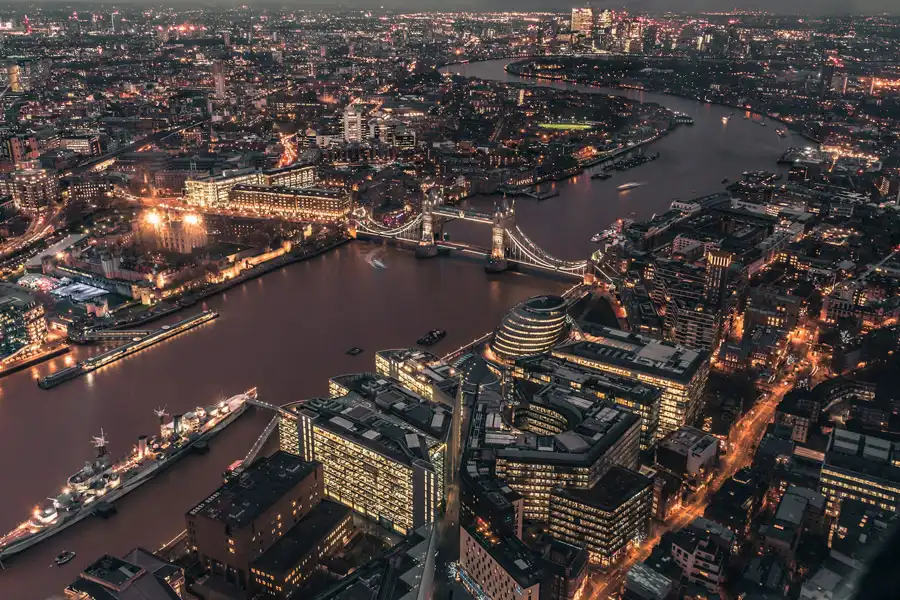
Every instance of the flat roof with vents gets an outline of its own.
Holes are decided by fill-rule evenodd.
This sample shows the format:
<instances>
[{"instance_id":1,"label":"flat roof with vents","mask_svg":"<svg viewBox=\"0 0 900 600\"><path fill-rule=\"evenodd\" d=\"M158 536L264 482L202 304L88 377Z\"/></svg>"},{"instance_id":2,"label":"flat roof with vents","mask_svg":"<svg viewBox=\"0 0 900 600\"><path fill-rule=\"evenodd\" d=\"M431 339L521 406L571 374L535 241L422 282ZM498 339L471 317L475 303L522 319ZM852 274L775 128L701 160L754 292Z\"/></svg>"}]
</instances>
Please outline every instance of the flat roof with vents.
<instances>
[{"instance_id":1,"label":"flat roof with vents","mask_svg":"<svg viewBox=\"0 0 900 600\"><path fill-rule=\"evenodd\" d=\"M294 455L279 450L271 456L258 460L252 464L238 477L227 482L186 513L190 516L199 516L222 522L230 526L239 527L245 526L261 515L289 491L320 468L321 464L316 461L307 462Z\"/></svg>"}]
</instances>

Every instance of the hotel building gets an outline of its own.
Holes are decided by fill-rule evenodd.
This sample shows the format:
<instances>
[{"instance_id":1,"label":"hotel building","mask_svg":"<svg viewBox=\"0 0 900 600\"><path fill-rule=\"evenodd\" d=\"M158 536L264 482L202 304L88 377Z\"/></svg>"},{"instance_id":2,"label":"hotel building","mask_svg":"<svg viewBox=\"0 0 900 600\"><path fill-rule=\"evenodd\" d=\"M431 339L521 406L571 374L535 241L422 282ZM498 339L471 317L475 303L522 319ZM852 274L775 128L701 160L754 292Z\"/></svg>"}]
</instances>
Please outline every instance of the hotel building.
<instances>
[{"instance_id":1,"label":"hotel building","mask_svg":"<svg viewBox=\"0 0 900 600\"><path fill-rule=\"evenodd\" d=\"M703 394L709 371L709 354L703 351L691 350L677 345L636 334L607 328L603 328L591 341L567 343L559 346L551 352L554 357L607 373L660 388L662 392L660 411L659 428L656 440L684 425L693 424L702 408Z\"/></svg>"},{"instance_id":2,"label":"hotel building","mask_svg":"<svg viewBox=\"0 0 900 600\"><path fill-rule=\"evenodd\" d=\"M552 492L550 502L549 532L554 538L587 549L592 564L607 567L622 559L631 545L640 541L647 535L653 495L653 481L636 472L622 467L612 467L591 489L557 489Z\"/></svg>"},{"instance_id":3,"label":"hotel building","mask_svg":"<svg viewBox=\"0 0 900 600\"><path fill-rule=\"evenodd\" d=\"M350 213L351 203L349 193L343 190L312 188L300 188L246 184L242 183L232 186L228 193L228 199L221 208L232 211L296 220L313 221L335 221L346 217Z\"/></svg>"},{"instance_id":4,"label":"hotel building","mask_svg":"<svg viewBox=\"0 0 900 600\"><path fill-rule=\"evenodd\" d=\"M443 501L447 472L445 464L453 411L446 405L430 401L401 387L393 381L368 373L334 377L330 383L331 398L316 398L299 402L286 408L293 416L281 415L280 428L281 449L324 464L326 496L340 502L404 535L424 525L432 525Z\"/></svg>"},{"instance_id":5,"label":"hotel building","mask_svg":"<svg viewBox=\"0 0 900 600\"><path fill-rule=\"evenodd\" d=\"M209 175L185 181L185 202L190 205L203 208L218 209L228 208L229 193L234 186L242 184L256 186L276 186L297 188L314 186L317 180L317 169L312 165L298 163L281 168L262 171L254 168L223 171L220 175Z\"/></svg>"},{"instance_id":6,"label":"hotel building","mask_svg":"<svg viewBox=\"0 0 900 600\"><path fill-rule=\"evenodd\" d=\"M221 175L200 177L196 179L189 179L185 181L185 202L189 205L201 208L216 209L227 208L230 190L236 185L242 184L257 185L264 183L262 172L256 169L242 169L240 170L226 170Z\"/></svg>"}]
</instances>

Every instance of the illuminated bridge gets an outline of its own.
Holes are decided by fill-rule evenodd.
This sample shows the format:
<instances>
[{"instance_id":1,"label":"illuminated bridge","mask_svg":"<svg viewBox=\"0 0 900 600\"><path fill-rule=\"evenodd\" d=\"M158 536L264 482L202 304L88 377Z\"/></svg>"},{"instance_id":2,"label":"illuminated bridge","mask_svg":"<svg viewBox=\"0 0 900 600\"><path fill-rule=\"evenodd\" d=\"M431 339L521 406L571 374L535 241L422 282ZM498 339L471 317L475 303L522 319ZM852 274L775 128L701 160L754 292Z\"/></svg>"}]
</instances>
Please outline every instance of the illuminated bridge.
<instances>
[{"instance_id":1,"label":"illuminated bridge","mask_svg":"<svg viewBox=\"0 0 900 600\"><path fill-rule=\"evenodd\" d=\"M351 218L351 228L356 235L362 235L415 245L417 257L435 257L441 249L463 253L484 258L486 272L500 272L506 270L512 263L583 280L587 283L593 283L598 273L610 283L611 278L600 270L592 259L580 261L567 261L554 257L536 244L516 225L514 208L503 199L493 214L445 206L436 190L432 188L422 205L422 212L409 222L395 228L385 227L375 222L364 208L358 206ZM440 235L435 236L435 230L441 228L443 223L458 219L489 225L492 229L491 248L481 248L442 240Z\"/></svg>"}]
</instances>

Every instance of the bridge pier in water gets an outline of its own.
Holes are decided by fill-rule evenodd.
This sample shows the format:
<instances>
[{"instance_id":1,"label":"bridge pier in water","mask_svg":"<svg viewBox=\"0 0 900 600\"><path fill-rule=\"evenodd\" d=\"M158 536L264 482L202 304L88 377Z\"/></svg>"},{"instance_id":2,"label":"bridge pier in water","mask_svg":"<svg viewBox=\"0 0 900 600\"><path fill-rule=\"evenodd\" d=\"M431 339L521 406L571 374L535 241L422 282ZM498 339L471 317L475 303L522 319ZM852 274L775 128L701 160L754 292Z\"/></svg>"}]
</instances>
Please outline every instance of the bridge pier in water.
<instances>
[{"instance_id":1,"label":"bridge pier in water","mask_svg":"<svg viewBox=\"0 0 900 600\"><path fill-rule=\"evenodd\" d=\"M508 270L509 266L508 258L510 249L507 231L513 227L515 223L513 206L509 205L504 195L503 201L497 206L493 217L492 232L492 243L491 252L485 264L485 271L489 273L498 273Z\"/></svg>"}]
</instances>

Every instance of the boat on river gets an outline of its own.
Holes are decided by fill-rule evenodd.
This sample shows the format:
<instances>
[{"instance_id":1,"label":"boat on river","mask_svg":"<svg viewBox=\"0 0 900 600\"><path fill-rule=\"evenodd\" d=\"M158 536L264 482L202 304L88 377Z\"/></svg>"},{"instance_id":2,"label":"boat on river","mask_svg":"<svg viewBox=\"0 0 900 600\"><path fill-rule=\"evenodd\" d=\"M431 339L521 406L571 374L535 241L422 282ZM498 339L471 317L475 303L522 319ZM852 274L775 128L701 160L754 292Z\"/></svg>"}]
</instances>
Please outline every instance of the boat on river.
<instances>
[{"instance_id":1,"label":"boat on river","mask_svg":"<svg viewBox=\"0 0 900 600\"><path fill-rule=\"evenodd\" d=\"M206 442L241 416L257 397L257 389L253 389L206 407L198 407L190 412L175 415L167 422L165 408L154 411L159 420L159 434L152 436L141 435L129 454L114 461L107 450L108 441L104 432L92 439L96 457L66 479L65 485L58 494L34 508L31 517L0 538L0 560L5 560L55 535L96 512L98 506L109 505L155 477L196 448L204 446Z\"/></svg>"}]
</instances>

